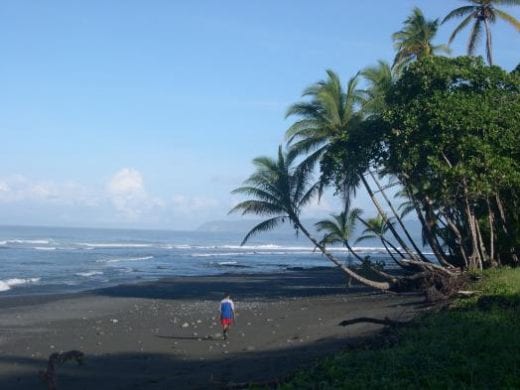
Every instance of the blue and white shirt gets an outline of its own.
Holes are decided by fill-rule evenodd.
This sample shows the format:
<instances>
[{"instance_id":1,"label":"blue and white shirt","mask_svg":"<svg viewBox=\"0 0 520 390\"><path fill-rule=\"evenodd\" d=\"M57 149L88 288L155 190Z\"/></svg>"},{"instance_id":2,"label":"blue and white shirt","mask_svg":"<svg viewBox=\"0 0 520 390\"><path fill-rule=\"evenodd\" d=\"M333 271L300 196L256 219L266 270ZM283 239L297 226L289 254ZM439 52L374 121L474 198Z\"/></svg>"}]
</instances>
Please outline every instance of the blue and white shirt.
<instances>
[{"instance_id":1,"label":"blue and white shirt","mask_svg":"<svg viewBox=\"0 0 520 390\"><path fill-rule=\"evenodd\" d=\"M232 319L234 316L234 304L232 300L228 298L224 298L220 303L220 312L221 318Z\"/></svg>"}]
</instances>

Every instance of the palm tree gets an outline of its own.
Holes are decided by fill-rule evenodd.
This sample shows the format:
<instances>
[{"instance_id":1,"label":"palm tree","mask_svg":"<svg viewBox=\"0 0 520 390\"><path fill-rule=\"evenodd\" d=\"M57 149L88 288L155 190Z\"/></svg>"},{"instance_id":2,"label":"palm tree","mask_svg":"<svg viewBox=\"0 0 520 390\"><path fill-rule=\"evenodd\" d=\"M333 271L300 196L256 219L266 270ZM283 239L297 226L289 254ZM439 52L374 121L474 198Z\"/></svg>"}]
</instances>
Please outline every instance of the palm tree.
<instances>
[{"instance_id":1,"label":"palm tree","mask_svg":"<svg viewBox=\"0 0 520 390\"><path fill-rule=\"evenodd\" d=\"M245 195L253 199L244 201L235 206L230 212L240 211L244 214L252 214L271 217L252 228L242 241L241 245L245 244L251 237L258 233L271 230L287 220L293 223L298 228L300 215L302 207L312 199L316 191L316 185L308 187L309 173L302 169L291 169L293 159L285 154L280 145L277 160L267 157L259 157L252 160L257 170L244 183L244 185L236 189L231 193Z\"/></svg>"},{"instance_id":2,"label":"palm tree","mask_svg":"<svg viewBox=\"0 0 520 390\"><path fill-rule=\"evenodd\" d=\"M345 246L354 257L362 262L363 260L354 250L349 243L355 228L356 223L362 212L362 209L355 208L351 211L345 210L339 214L332 214L330 219L325 219L318 222L315 225L319 232L326 232L320 243L325 246L327 245L339 243Z\"/></svg>"},{"instance_id":3,"label":"palm tree","mask_svg":"<svg viewBox=\"0 0 520 390\"><path fill-rule=\"evenodd\" d=\"M357 75L349 81L346 91L342 87L339 77L333 72L329 70L327 80L319 82L306 89L303 96L309 96L312 100L297 103L289 108L287 115L296 115L300 117L286 132L289 148L289 154L293 159L299 156L305 156L299 166L302 170L311 171L316 164L325 160L328 151L338 147L346 150L342 141L359 130L363 121L365 114L356 109L366 100L367 92L357 89ZM356 145L359 155L353 156L349 154L348 163L342 167L343 171L341 186L341 193L348 207L351 195L355 193L357 186L362 183L379 213L385 215L383 210L364 175L368 168L365 156L360 145ZM410 258L420 258L408 248L407 244L403 241L390 222L389 228L403 249L409 254ZM323 173L320 178L320 189L328 179ZM366 134L361 134L362 141L366 140Z\"/></svg>"},{"instance_id":4,"label":"palm tree","mask_svg":"<svg viewBox=\"0 0 520 390\"><path fill-rule=\"evenodd\" d=\"M438 29L439 23L438 19L432 20L426 20L421 10L417 6L412 10L412 14L403 22L403 28L392 35L394 46L397 51L394 61L393 67L399 72L411 62L429 56L434 55L440 52L449 52L449 49L444 45L433 45L432 41Z\"/></svg>"},{"instance_id":5,"label":"palm tree","mask_svg":"<svg viewBox=\"0 0 520 390\"><path fill-rule=\"evenodd\" d=\"M376 217L365 220L359 217L358 219L367 227L363 230L362 234L356 241L355 243L370 239L378 238L384 246L386 250L394 261L399 265L402 266L404 265L394 256L394 252L402 257L401 258L405 257L392 243L385 238L385 236L389 229L388 219L379 215Z\"/></svg>"},{"instance_id":6,"label":"palm tree","mask_svg":"<svg viewBox=\"0 0 520 390\"><path fill-rule=\"evenodd\" d=\"M344 245L354 257L364 265L368 265L368 267L371 271L384 279L396 282L396 278L371 265L366 263L366 259L363 258L356 253L349 243L355 228L356 222L361 219L360 216L363 210L356 208L349 212L347 208L338 215L332 214L330 219L321 220L315 224L318 231L324 231L326 232L320 243L325 247L326 245L340 243ZM352 277L349 277L348 285L350 288L352 281Z\"/></svg>"},{"instance_id":7,"label":"palm tree","mask_svg":"<svg viewBox=\"0 0 520 390\"><path fill-rule=\"evenodd\" d=\"M492 40L490 28L490 24L495 23L498 18L502 19L520 31L520 21L511 15L495 7L495 5L520 5L520 0L466 0L470 5L460 7L453 10L443 19L442 24L449 20L460 17L464 18L460 24L455 29L452 33L449 39L449 45L454 39L458 33L473 21L473 26L469 37L467 49L469 55L473 55L475 51L477 43L482 33L482 25L486 34L486 54L489 65L493 65L492 52Z\"/></svg>"},{"instance_id":8,"label":"palm tree","mask_svg":"<svg viewBox=\"0 0 520 390\"><path fill-rule=\"evenodd\" d=\"M362 109L365 115L369 116L381 114L386 106L385 101L385 95L395 82L394 74L390 65L385 61L379 60L377 65L365 68L360 73L367 83L367 89L363 90Z\"/></svg>"},{"instance_id":9,"label":"palm tree","mask_svg":"<svg viewBox=\"0 0 520 390\"><path fill-rule=\"evenodd\" d=\"M289 151L290 155L307 155L301 165L311 170L325 153L330 145L332 139L340 135L349 124L356 117L356 107L361 101L362 96L357 88L358 80L358 74L349 80L346 92L343 88L338 75L331 70L327 70L327 79L314 84L307 88L301 96L306 97L311 97L311 101L304 101L294 104L287 110L286 117L297 115L299 119L286 131L286 140L290 147Z\"/></svg>"},{"instance_id":10,"label":"palm tree","mask_svg":"<svg viewBox=\"0 0 520 390\"><path fill-rule=\"evenodd\" d=\"M323 245L313 238L302 224L299 218L302 209L314 196L318 188L317 184L309 185L310 177L309 171L299 166L293 169L294 158L283 152L280 146L277 160L266 157L259 157L253 160L257 170L244 182L244 185L234 190L233 193L247 196L250 199L240 202L229 213L240 211L244 214L251 214L270 217L252 228L246 235L242 242L242 246L255 234L273 229L281 223L286 221L291 222L296 230L302 232L329 260L354 279L363 284L381 290L387 290L391 288L390 282L377 282L364 278L344 265L325 249Z\"/></svg>"}]
</instances>

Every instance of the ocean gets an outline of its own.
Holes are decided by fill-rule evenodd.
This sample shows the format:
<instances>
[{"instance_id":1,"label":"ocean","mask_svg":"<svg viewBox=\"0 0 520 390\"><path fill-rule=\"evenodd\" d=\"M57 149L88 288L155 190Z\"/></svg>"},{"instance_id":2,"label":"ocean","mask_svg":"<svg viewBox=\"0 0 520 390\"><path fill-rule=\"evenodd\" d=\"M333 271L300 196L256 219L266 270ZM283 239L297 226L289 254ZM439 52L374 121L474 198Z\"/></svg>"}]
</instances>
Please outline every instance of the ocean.
<instances>
[{"instance_id":1,"label":"ocean","mask_svg":"<svg viewBox=\"0 0 520 390\"><path fill-rule=\"evenodd\" d=\"M198 275L216 275L226 273L250 273L285 272L295 267L307 268L332 265L321 253L314 251L311 243L304 237L298 237L294 234L274 233L259 237L244 246L240 246L244 233L184 231L131 230L0 226L0 296L65 293L76 292L122 284L156 280L165 277ZM389 261L384 249L378 241L367 242L357 249L362 256L370 255L372 259ZM344 248L332 248L333 252L346 263L352 261Z\"/></svg>"}]
</instances>

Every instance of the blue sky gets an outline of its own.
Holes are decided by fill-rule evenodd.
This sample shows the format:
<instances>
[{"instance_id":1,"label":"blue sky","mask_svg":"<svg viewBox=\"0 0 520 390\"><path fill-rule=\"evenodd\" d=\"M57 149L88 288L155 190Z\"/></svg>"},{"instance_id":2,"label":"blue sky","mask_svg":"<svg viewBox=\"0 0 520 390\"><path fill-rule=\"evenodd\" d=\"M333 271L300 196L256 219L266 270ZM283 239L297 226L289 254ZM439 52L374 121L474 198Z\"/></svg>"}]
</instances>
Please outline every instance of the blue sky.
<instances>
[{"instance_id":1,"label":"blue sky","mask_svg":"<svg viewBox=\"0 0 520 390\"><path fill-rule=\"evenodd\" d=\"M0 3L0 133L3 147L0 156L0 224L191 229L206 221L226 218L227 211L238 200L229 193L252 172L251 160L258 155L274 155L290 122L283 117L288 106L299 100L303 88L323 78L327 68L335 70L345 81L359 70L381 59L393 60L392 36L415 5L420 7L428 18L442 17L450 10L465 3L460 1L324 1L290 0L217 1L47 0L5 0ZM499 22L493 27L495 62L510 71L520 60L520 34L509 26ZM308 216L333 211L334 201L326 198L321 204L311 206ZM453 46L453 55L463 54L467 35L464 31ZM445 43L455 23L442 26L436 43ZM520 9L503 8L520 19ZM368 205L362 193L356 202L363 207Z\"/></svg>"}]
</instances>

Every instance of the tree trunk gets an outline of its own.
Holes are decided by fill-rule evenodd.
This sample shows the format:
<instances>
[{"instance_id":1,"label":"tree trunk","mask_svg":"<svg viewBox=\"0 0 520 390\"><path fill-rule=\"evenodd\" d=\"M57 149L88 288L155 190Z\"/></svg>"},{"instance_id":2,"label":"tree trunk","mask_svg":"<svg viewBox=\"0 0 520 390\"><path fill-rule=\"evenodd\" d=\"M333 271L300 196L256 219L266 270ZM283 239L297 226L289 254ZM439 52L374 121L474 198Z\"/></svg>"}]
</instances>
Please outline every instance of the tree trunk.
<instances>
[{"instance_id":1,"label":"tree trunk","mask_svg":"<svg viewBox=\"0 0 520 390\"><path fill-rule=\"evenodd\" d=\"M475 225L476 227L477 236L479 244L479 249L483 263L487 261L488 259L487 251L485 245L482 235L479 222L478 219L475 219L476 223Z\"/></svg>"},{"instance_id":2,"label":"tree trunk","mask_svg":"<svg viewBox=\"0 0 520 390\"><path fill-rule=\"evenodd\" d=\"M405 226L397 212L388 198L385 193L378 181L375 177L372 172L368 171L372 179L375 183L386 202L390 208L392 212L409 241L412 245L417 254L422 260L426 262L430 262L430 260L425 257L412 238L408 230Z\"/></svg>"},{"instance_id":3,"label":"tree trunk","mask_svg":"<svg viewBox=\"0 0 520 390\"><path fill-rule=\"evenodd\" d=\"M471 267L470 266L470 260L465 250L464 245L463 239L459 229L449 216L445 215L444 216L444 217L449 228L452 231L456 238L456 246L459 251L462 258L464 262L465 268Z\"/></svg>"},{"instance_id":4,"label":"tree trunk","mask_svg":"<svg viewBox=\"0 0 520 390\"><path fill-rule=\"evenodd\" d=\"M475 216L474 212L470 204L468 194L466 181L467 180L463 179L464 199L464 207L466 218L466 222L469 229L472 249L472 252L469 258L470 260L470 268L477 268L481 270L483 267L481 255L479 249L479 243L476 224L478 223Z\"/></svg>"},{"instance_id":5,"label":"tree trunk","mask_svg":"<svg viewBox=\"0 0 520 390\"><path fill-rule=\"evenodd\" d=\"M398 242L406 253L413 259L417 259L417 256L408 248L406 244L399 235L395 229L392 223L387 218L385 213L381 206L375 197L373 192L365 178L362 173L359 175L373 203L381 216Z\"/></svg>"},{"instance_id":6,"label":"tree trunk","mask_svg":"<svg viewBox=\"0 0 520 390\"><path fill-rule=\"evenodd\" d=\"M453 266L446 257L437 238L433 232L433 227L435 223L433 219L433 213L431 209L431 205L428 199L423 201L423 207L425 210L426 216L423 215L418 202L412 194L411 190L407 189L408 195L414 205L417 215L421 223L424 227L426 231L425 233L426 239L438 261L441 264L448 267Z\"/></svg>"},{"instance_id":7,"label":"tree trunk","mask_svg":"<svg viewBox=\"0 0 520 390\"><path fill-rule=\"evenodd\" d=\"M488 211L488 221L490 233L489 240L490 261L493 263L499 264L497 260L496 258L495 260L495 232L494 213L492 209L491 204L489 197L487 197L486 200Z\"/></svg>"},{"instance_id":8,"label":"tree trunk","mask_svg":"<svg viewBox=\"0 0 520 390\"><path fill-rule=\"evenodd\" d=\"M392 285L388 282L376 282L365 278L350 269L343 264L330 253L326 249L326 248L313 238L310 234L301 223L298 218L292 218L297 226L302 232L327 258L329 260L341 269L341 270L360 283L369 287L384 291L389 291Z\"/></svg>"}]
</instances>

